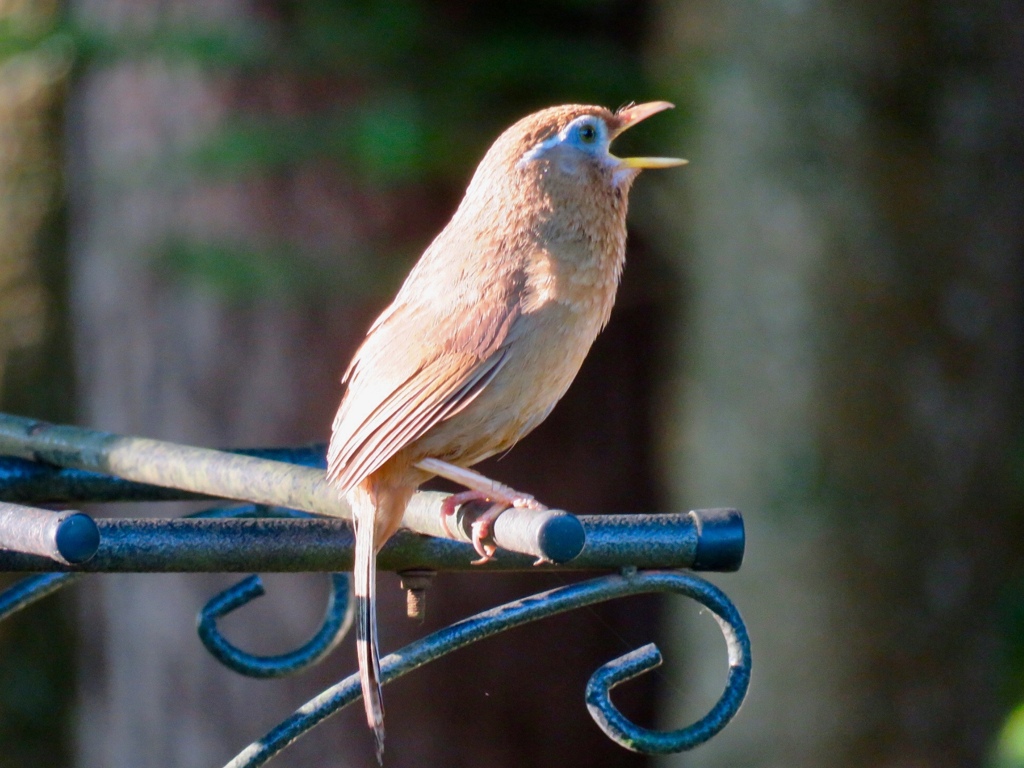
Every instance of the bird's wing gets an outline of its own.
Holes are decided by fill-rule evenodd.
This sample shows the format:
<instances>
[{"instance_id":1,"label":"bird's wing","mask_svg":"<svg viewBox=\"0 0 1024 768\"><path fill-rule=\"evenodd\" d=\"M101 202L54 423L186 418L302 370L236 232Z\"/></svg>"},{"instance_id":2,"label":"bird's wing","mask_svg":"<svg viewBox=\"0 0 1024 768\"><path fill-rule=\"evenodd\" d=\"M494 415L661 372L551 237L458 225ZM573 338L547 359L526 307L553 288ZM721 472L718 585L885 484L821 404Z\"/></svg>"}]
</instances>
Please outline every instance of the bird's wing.
<instances>
[{"instance_id":1,"label":"bird's wing","mask_svg":"<svg viewBox=\"0 0 1024 768\"><path fill-rule=\"evenodd\" d=\"M462 410L485 388L506 362L521 311L513 293L507 292L493 300L438 313L426 307L410 305L389 308L380 322L374 325L347 372L348 389L336 416L328 456L328 475L345 492L373 472L405 446L422 436L432 427Z\"/></svg>"}]
</instances>

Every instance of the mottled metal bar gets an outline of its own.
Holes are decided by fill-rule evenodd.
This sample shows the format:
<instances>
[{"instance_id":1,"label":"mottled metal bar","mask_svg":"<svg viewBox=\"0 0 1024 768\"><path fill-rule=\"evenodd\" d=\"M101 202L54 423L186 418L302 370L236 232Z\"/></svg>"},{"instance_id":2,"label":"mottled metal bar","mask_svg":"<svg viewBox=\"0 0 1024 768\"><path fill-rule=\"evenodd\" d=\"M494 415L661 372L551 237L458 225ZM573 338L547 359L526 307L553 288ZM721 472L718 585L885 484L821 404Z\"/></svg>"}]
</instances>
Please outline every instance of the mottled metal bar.
<instances>
[{"instance_id":1,"label":"mottled metal bar","mask_svg":"<svg viewBox=\"0 0 1024 768\"><path fill-rule=\"evenodd\" d=\"M94 558L73 568L43 557L0 551L0 571L175 572L260 572L343 571L352 569L353 537L351 527L340 521L321 518L298 519L96 519L101 541ZM474 567L475 552L469 544L401 531L382 550L377 560L382 570L402 571L411 569L499 571L524 570L614 570L630 566L641 568L692 568L696 565L706 570L736 570L743 555L742 520L736 512L725 518L735 533L711 545L702 544L699 523L706 512L699 510L683 514L592 516L579 517L588 541L581 554L567 564L534 566L532 556L499 550L493 561ZM412 512L435 517L422 506ZM716 555L707 554L708 547L721 546ZM710 510L708 514L721 517L721 510Z\"/></svg>"},{"instance_id":2,"label":"mottled metal bar","mask_svg":"<svg viewBox=\"0 0 1024 768\"><path fill-rule=\"evenodd\" d=\"M334 517L351 518L351 509L327 481L324 470L285 462L143 438L122 436L64 425L58 425L0 413L0 452L17 458L110 475L140 483L171 487L188 492L301 510ZM507 521L493 527L493 542L502 549L526 554L538 559L562 562L573 558L583 547L583 530L574 516L559 510L511 510ZM448 536L442 527L420 515L402 521L405 527L435 536ZM455 532L456 539L467 540L473 511L466 506ZM10 499L0 485L0 498Z\"/></svg>"}]
</instances>

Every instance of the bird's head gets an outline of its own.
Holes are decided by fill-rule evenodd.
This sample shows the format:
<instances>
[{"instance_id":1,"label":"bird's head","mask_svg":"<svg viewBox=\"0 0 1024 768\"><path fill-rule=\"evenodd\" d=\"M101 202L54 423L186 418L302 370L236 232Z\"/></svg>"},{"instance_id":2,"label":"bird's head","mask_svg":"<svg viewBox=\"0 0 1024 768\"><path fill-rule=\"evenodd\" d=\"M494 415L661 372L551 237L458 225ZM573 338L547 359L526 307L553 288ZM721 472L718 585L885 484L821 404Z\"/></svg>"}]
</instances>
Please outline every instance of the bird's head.
<instances>
[{"instance_id":1,"label":"bird's head","mask_svg":"<svg viewBox=\"0 0 1024 768\"><path fill-rule=\"evenodd\" d=\"M628 190L641 169L674 167L688 162L677 158L647 157L618 157L610 153L610 145L619 135L645 119L674 105L660 101L624 107L616 112L598 106L568 105L548 108L522 118L503 133L491 147L479 165L453 222L461 233L470 229L484 233L481 237L494 237L495 232L547 231L546 227L561 227L569 237L578 225L613 233L616 240L624 238Z\"/></svg>"},{"instance_id":2,"label":"bird's head","mask_svg":"<svg viewBox=\"0 0 1024 768\"><path fill-rule=\"evenodd\" d=\"M522 151L517 161L518 167L540 166L546 173L556 173L580 177L596 172L608 179L615 187L626 185L643 169L672 167L686 164L687 160L659 157L637 157L619 158L611 153L610 146L613 140L627 130L651 115L673 107L669 102L659 101L625 107L614 113L602 107L573 105L548 109L525 118L510 130L519 129L518 144Z\"/></svg>"}]
</instances>

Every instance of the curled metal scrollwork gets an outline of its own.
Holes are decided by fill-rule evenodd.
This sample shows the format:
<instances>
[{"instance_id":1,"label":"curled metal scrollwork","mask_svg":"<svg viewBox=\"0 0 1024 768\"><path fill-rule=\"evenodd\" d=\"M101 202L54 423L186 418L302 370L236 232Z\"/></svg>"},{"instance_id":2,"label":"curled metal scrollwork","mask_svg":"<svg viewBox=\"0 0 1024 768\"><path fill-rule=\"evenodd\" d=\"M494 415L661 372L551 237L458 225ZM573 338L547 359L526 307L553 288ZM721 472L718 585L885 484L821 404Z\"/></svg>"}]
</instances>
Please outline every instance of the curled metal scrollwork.
<instances>
[{"instance_id":1,"label":"curled metal scrollwork","mask_svg":"<svg viewBox=\"0 0 1024 768\"><path fill-rule=\"evenodd\" d=\"M331 590L324 618L320 628L310 640L299 648L279 655L261 656L249 653L236 647L221 634L216 624L216 620L266 593L258 575L250 576L212 598L199 613L197 631L206 649L220 662L234 671L247 676L259 678L273 678L294 674L316 664L334 649L348 631L353 619L353 607L349 597L349 579L347 574L332 573L331 577Z\"/></svg>"},{"instance_id":2,"label":"curled metal scrollwork","mask_svg":"<svg viewBox=\"0 0 1024 768\"><path fill-rule=\"evenodd\" d=\"M206 649L219 661L231 670L246 676L264 679L282 677L300 672L316 664L329 654L344 637L351 625L354 613L352 602L349 598L349 578L347 574L330 573L330 592L321 626L310 640L295 650L278 655L262 656L244 651L227 640L217 628L217 620L264 594L265 590L258 574L250 576L211 598L197 616L197 632ZM206 510L192 516L201 518L273 517L309 518L308 514L292 510L270 509L260 504Z\"/></svg>"},{"instance_id":3,"label":"curled metal scrollwork","mask_svg":"<svg viewBox=\"0 0 1024 768\"><path fill-rule=\"evenodd\" d=\"M686 596L709 608L722 628L727 644L730 670L725 690L711 711L697 722L676 731L658 732L638 727L622 716L610 701L611 688L657 666L661 658L654 646L647 646L599 668L588 685L587 704L598 725L616 742L637 752L656 753L686 750L706 741L720 731L738 711L749 685L751 662L749 637L738 611L719 588L693 574L679 571L643 571L599 578L562 587L518 600L483 612L427 636L381 659L381 677L384 684L461 647L524 623L610 599L651 592L670 592ZM264 736L237 755L225 768L255 768L264 764L313 727L360 697L359 675L353 674L319 694Z\"/></svg>"}]
</instances>

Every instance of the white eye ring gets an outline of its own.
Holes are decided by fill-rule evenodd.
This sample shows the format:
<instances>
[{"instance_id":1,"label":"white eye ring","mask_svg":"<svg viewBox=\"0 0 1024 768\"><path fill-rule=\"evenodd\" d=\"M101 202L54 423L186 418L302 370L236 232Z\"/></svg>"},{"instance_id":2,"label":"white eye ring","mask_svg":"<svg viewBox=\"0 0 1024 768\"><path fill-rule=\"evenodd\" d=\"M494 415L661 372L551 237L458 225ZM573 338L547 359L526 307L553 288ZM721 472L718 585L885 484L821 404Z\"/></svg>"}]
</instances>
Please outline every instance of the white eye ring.
<instances>
[{"instance_id":1,"label":"white eye ring","mask_svg":"<svg viewBox=\"0 0 1024 768\"><path fill-rule=\"evenodd\" d=\"M604 134L603 125L592 116L583 116L572 122L560 132L539 143L525 153L519 161L520 166L543 157L547 151L569 139L578 139L581 144L594 145L601 141Z\"/></svg>"}]
</instances>

